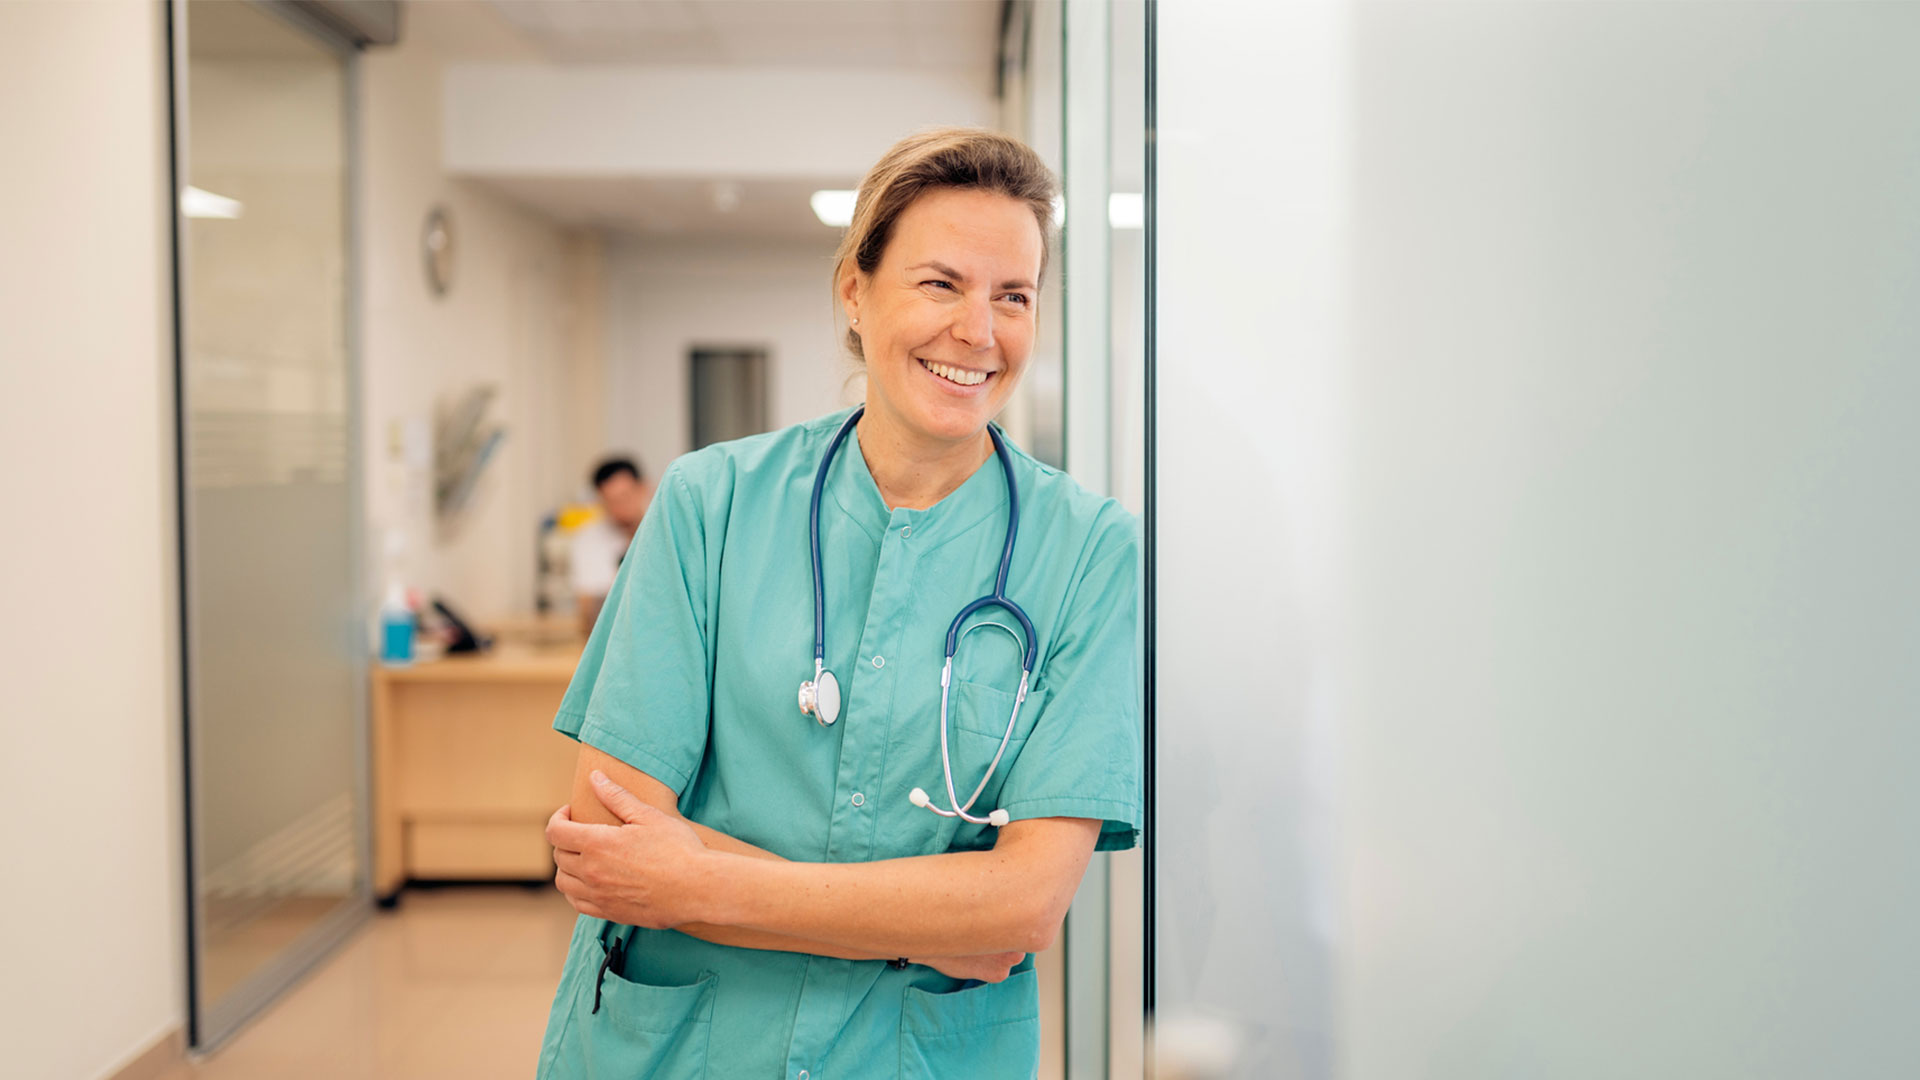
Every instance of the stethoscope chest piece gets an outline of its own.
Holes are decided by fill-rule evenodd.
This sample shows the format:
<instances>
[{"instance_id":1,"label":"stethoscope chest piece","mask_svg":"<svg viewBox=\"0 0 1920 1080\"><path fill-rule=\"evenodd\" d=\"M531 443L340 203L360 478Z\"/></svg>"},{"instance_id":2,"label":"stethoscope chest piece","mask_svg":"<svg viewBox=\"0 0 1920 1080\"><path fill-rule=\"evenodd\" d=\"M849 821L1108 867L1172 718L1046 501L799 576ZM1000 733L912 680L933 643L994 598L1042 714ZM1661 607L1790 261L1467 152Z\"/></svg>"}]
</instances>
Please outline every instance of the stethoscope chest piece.
<instances>
[{"instance_id":1,"label":"stethoscope chest piece","mask_svg":"<svg viewBox=\"0 0 1920 1080\"><path fill-rule=\"evenodd\" d=\"M837 719L841 704L841 696L836 677L829 671L821 667L816 673L815 679L803 682L799 687L798 699L800 711L804 714L814 716L822 726L832 725Z\"/></svg>"}]
</instances>

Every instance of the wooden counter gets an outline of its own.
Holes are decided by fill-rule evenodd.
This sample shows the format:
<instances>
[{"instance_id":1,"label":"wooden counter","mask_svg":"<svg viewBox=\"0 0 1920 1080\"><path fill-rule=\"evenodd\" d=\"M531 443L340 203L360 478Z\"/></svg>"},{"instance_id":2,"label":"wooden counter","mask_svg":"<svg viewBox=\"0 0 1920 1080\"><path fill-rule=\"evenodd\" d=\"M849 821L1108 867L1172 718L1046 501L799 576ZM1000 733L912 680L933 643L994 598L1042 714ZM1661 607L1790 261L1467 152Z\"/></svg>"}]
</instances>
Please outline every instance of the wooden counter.
<instances>
[{"instance_id":1,"label":"wooden counter","mask_svg":"<svg viewBox=\"0 0 1920 1080\"><path fill-rule=\"evenodd\" d=\"M543 829L549 814L568 800L578 745L550 726L580 655L578 642L559 645L500 645L487 654L446 657L406 667L374 666L371 679L374 891L382 903L391 903L408 880L550 880L554 871Z\"/></svg>"}]
</instances>

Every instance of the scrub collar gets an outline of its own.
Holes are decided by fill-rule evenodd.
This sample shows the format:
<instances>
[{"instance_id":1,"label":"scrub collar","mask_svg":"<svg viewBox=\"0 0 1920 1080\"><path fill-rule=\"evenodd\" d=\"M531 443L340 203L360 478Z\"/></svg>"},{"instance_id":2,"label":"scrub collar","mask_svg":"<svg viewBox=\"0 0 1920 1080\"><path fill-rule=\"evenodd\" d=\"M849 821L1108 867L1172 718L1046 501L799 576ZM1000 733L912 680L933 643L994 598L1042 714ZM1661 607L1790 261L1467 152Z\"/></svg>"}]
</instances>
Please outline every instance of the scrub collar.
<instances>
[{"instance_id":1,"label":"scrub collar","mask_svg":"<svg viewBox=\"0 0 1920 1080\"><path fill-rule=\"evenodd\" d=\"M990 518L1003 517L1007 503L1006 484L997 455L991 454L960 486L927 509L888 509L867 465L859 443L857 426L840 449L831 467L827 486L831 498L852 521L878 541L889 529L911 530L910 539L935 546L961 535ZM851 413L851 409L836 414L819 444L821 453L840 423ZM1020 452L1009 442L1015 473L1024 475Z\"/></svg>"}]
</instances>

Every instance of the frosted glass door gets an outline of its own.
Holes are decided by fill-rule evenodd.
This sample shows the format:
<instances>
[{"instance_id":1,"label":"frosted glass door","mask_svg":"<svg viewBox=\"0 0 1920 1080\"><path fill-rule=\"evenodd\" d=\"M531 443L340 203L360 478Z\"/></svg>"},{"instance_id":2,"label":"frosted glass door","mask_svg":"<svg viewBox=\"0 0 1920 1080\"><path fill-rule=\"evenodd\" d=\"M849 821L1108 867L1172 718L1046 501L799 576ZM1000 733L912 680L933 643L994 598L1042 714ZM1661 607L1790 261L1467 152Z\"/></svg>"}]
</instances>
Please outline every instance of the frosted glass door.
<instances>
[{"instance_id":1,"label":"frosted glass door","mask_svg":"<svg viewBox=\"0 0 1920 1080\"><path fill-rule=\"evenodd\" d=\"M363 705L362 633L356 614L351 358L348 327L348 91L351 58L278 9L254 4L193 1L184 7L185 66L175 145L181 164L181 446L191 864L193 1039L204 1046L221 1038L327 947L366 905L359 736Z\"/></svg>"}]
</instances>

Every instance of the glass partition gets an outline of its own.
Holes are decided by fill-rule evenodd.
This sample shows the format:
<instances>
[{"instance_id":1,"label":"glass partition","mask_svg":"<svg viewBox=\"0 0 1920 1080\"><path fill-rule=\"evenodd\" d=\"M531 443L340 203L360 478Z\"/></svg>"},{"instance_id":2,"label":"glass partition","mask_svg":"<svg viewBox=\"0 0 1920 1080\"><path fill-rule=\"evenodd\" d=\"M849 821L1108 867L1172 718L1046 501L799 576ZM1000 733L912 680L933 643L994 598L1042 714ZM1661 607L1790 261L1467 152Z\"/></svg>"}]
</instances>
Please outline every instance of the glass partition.
<instances>
[{"instance_id":1,"label":"glass partition","mask_svg":"<svg viewBox=\"0 0 1920 1080\"><path fill-rule=\"evenodd\" d=\"M1920 394L1920 138L1915 135L1920 8L1903 4L1281 3L1225 0L1157 5L1155 309L1157 769L1153 1016L1157 1075L1270 1080L1883 1077L1920 1075L1916 1000L1920 714L1920 519L1911 496Z\"/></svg>"},{"instance_id":2,"label":"glass partition","mask_svg":"<svg viewBox=\"0 0 1920 1080\"><path fill-rule=\"evenodd\" d=\"M357 520L349 270L350 54L287 7L195 0L174 7L180 495L188 792L190 1039L201 1048L215 1044L320 956L367 908L362 746L364 636L355 602Z\"/></svg>"},{"instance_id":3,"label":"glass partition","mask_svg":"<svg viewBox=\"0 0 1920 1080\"><path fill-rule=\"evenodd\" d=\"M1145 219L1147 6L1143 0L1065 0L1063 59L1064 110L1063 157L1064 208L1061 247L1064 283L1063 454L1065 467L1088 489L1114 496L1132 513L1144 516L1147 460L1145 437L1146 286ZM1144 1066L1145 852L1138 849L1095 856L1077 896L1064 934L1066 977L1064 1075L1079 1080L1141 1076Z\"/></svg>"}]
</instances>

